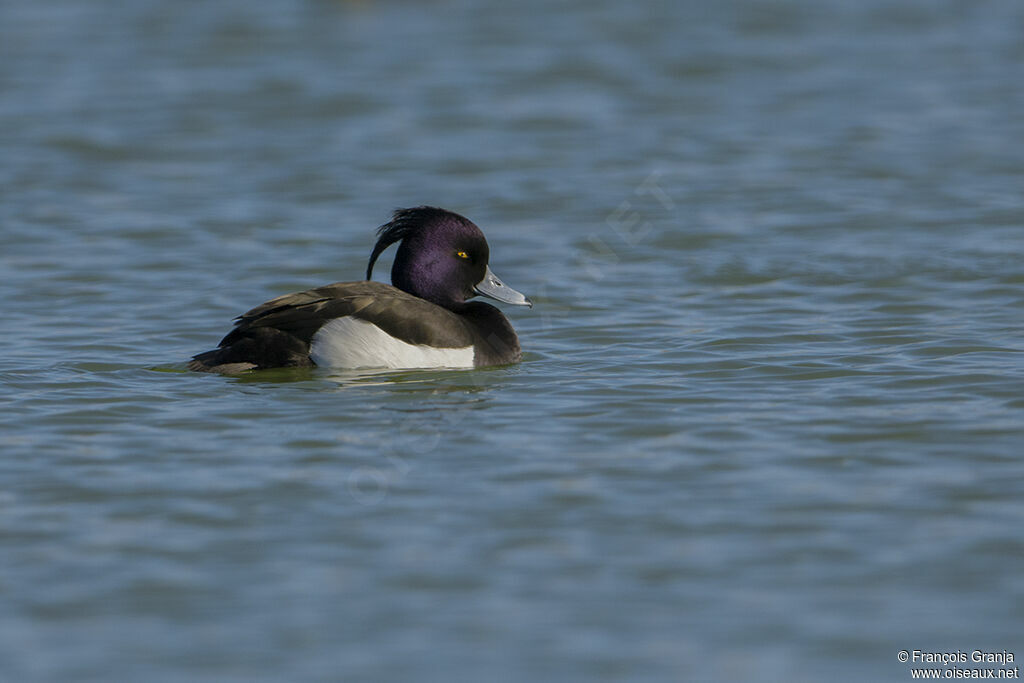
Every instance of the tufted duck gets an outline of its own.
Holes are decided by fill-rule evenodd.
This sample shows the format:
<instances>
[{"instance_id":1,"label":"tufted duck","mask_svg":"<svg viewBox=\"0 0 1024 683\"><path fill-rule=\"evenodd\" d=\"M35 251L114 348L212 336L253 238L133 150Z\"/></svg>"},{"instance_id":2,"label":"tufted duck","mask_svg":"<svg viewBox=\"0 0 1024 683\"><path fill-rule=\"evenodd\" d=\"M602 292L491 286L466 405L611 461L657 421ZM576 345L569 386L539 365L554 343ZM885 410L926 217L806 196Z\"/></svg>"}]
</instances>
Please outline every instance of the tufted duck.
<instances>
[{"instance_id":1,"label":"tufted duck","mask_svg":"<svg viewBox=\"0 0 1024 683\"><path fill-rule=\"evenodd\" d=\"M337 283L272 299L240 316L216 349L196 355L188 365L190 370L231 374L250 370L280 367L398 368L477 367L516 363L522 358L518 339L509 321L495 306L469 299L480 294L509 304L531 306L531 302L522 294L504 285L488 268L489 248L481 230L467 218L440 208L423 206L395 211L391 221L377 229L378 239L369 258L365 281ZM382 251L395 242L400 242L391 272L392 286L370 280L374 263Z\"/></svg>"}]
</instances>

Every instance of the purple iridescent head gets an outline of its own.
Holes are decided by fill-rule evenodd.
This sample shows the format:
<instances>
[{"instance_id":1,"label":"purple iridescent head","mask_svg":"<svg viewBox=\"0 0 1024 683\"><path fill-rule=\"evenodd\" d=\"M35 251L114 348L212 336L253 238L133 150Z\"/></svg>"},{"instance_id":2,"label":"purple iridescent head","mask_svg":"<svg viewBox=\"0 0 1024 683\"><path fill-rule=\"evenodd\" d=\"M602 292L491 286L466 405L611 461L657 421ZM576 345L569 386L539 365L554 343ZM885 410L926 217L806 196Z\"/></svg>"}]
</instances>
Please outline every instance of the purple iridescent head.
<instances>
[{"instance_id":1,"label":"purple iridescent head","mask_svg":"<svg viewBox=\"0 0 1024 683\"><path fill-rule=\"evenodd\" d=\"M421 206L413 208L395 210L391 221L377 229L378 240L371 254L367 268L367 280L371 278L374 264L380 254L391 244L401 241L391 271L392 284L399 289L447 308L456 308L472 297L482 295L507 303L518 305L532 305L524 295L504 285L488 268L489 247L483 234L476 225L464 217L441 208Z\"/></svg>"}]
</instances>

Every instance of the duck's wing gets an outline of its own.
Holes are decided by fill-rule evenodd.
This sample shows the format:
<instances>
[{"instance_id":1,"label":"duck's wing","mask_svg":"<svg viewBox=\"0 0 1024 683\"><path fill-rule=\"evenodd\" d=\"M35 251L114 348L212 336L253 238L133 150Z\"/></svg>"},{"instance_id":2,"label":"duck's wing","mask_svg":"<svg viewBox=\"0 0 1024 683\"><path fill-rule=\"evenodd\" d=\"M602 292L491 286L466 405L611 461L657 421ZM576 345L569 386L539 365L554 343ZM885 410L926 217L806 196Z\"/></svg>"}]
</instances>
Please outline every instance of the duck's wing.
<instances>
[{"instance_id":1,"label":"duck's wing","mask_svg":"<svg viewBox=\"0 0 1024 683\"><path fill-rule=\"evenodd\" d=\"M331 320L351 316L372 323L388 334L412 344L421 344L444 348L466 347L474 342L472 332L459 316L441 307L382 283L368 281L337 283L275 298L245 313L237 319L234 329L221 341L217 349L195 356L189 367L194 370L234 373L252 369L312 366L309 356L311 340L319 329Z\"/></svg>"}]
</instances>

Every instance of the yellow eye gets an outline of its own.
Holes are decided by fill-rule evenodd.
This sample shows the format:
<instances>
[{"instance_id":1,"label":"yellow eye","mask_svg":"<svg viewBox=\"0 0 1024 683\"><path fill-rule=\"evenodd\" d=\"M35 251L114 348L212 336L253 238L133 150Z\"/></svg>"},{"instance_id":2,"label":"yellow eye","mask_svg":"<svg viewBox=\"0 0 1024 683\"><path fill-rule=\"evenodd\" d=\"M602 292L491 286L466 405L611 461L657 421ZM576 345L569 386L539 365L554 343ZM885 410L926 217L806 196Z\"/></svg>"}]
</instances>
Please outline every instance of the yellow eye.
<instances>
[{"instance_id":1,"label":"yellow eye","mask_svg":"<svg viewBox=\"0 0 1024 683\"><path fill-rule=\"evenodd\" d=\"M467 252L461 250L456 252L456 256L461 259L469 259L469 256Z\"/></svg>"}]
</instances>

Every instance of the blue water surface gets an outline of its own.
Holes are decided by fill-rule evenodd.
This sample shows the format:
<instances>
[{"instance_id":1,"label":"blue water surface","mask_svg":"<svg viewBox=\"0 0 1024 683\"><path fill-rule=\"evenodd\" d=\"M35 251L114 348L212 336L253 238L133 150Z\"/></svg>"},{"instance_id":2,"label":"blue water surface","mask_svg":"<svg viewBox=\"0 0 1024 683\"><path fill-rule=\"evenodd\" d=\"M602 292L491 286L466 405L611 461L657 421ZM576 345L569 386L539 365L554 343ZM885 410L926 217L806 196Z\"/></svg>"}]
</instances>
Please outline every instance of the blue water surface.
<instances>
[{"instance_id":1,"label":"blue water surface","mask_svg":"<svg viewBox=\"0 0 1024 683\"><path fill-rule=\"evenodd\" d=\"M1024 658L1024 193L1024 5L1013 2L567 2L381 1L208 2L5 0L0 11L0 681L466 681L909 680L898 651L1004 651ZM271 371L230 378L185 372L187 358L216 344L234 316L276 295L362 275L376 228L396 206L440 205L470 216L488 235L494 272L535 301L534 310L508 309L526 354L519 366L467 371Z\"/></svg>"}]
</instances>

